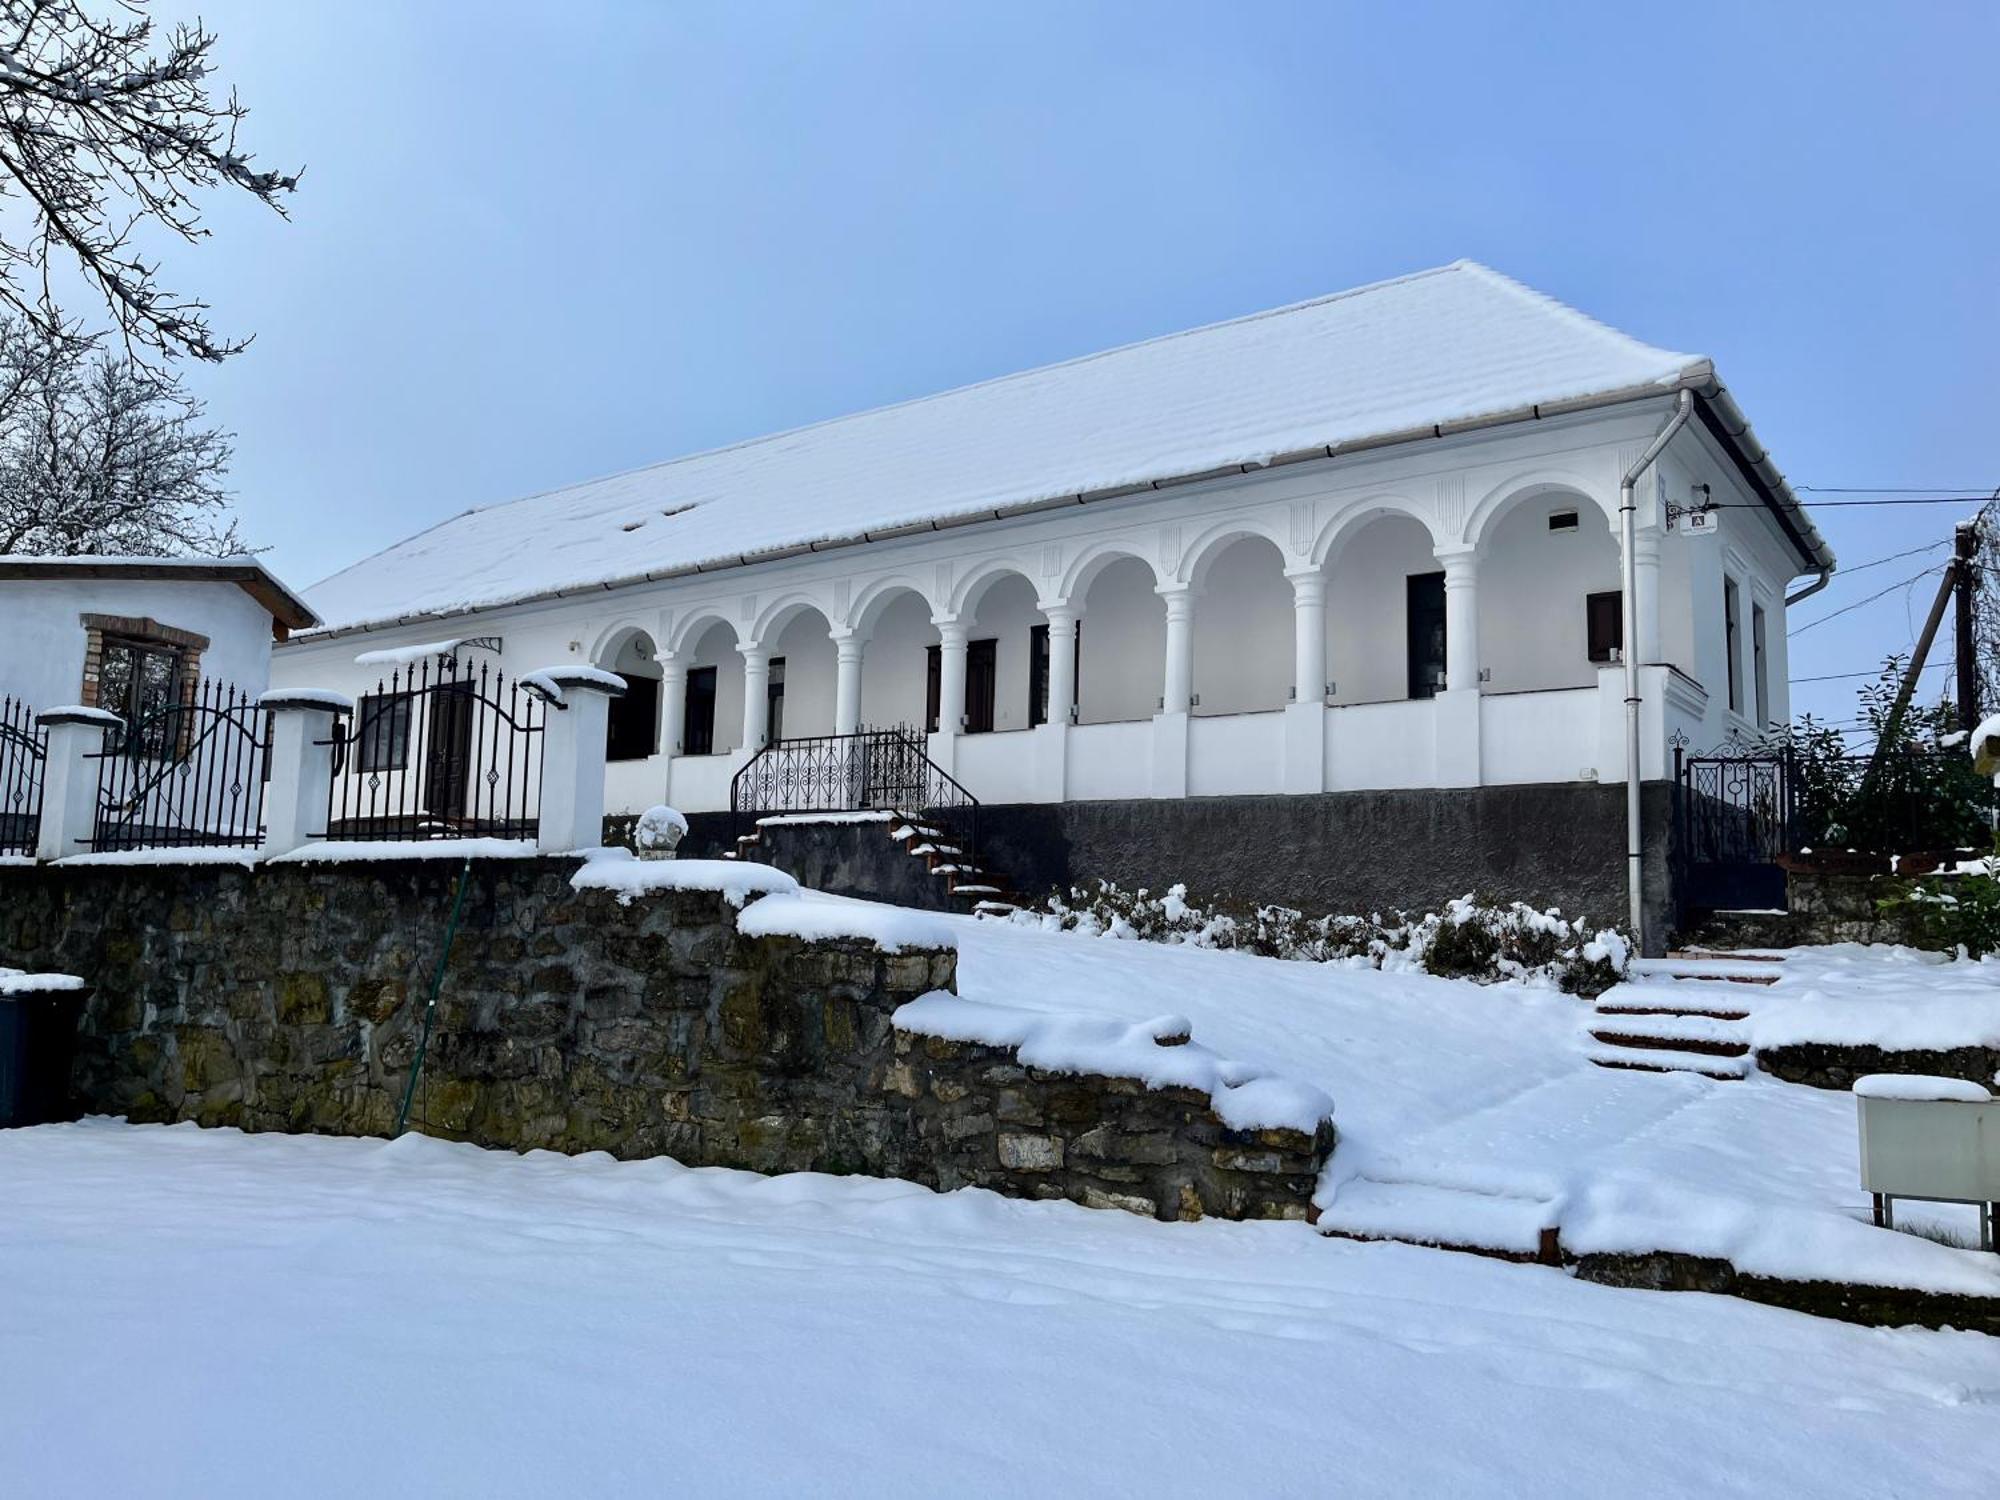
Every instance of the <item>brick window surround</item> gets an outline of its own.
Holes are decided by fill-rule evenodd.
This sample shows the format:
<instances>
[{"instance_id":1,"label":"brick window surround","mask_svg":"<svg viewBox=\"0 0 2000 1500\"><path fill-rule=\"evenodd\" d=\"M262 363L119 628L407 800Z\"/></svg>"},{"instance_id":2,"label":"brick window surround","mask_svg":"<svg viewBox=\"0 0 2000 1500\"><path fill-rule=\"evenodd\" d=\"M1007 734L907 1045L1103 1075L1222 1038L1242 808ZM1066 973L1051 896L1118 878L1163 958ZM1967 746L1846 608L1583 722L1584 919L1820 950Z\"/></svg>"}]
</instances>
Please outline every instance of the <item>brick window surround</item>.
<instances>
[{"instance_id":1,"label":"brick window surround","mask_svg":"<svg viewBox=\"0 0 2000 1500\"><path fill-rule=\"evenodd\" d=\"M85 613L79 617L86 634L86 651L79 697L83 706L99 707L100 672L106 637L129 639L149 644L174 647L182 653L178 696L183 703L192 703L200 675L200 660L211 641L204 635L168 626L146 617L127 617Z\"/></svg>"}]
</instances>

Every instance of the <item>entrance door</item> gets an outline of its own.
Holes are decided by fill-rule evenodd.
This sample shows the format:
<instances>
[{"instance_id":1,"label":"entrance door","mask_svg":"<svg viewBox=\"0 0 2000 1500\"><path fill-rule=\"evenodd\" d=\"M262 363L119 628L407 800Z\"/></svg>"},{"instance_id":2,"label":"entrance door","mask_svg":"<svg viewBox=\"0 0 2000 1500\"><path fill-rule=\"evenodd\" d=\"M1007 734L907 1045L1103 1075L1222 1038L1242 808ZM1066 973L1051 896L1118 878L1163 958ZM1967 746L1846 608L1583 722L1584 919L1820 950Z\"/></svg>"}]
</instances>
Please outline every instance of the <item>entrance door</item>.
<instances>
[{"instance_id":1,"label":"entrance door","mask_svg":"<svg viewBox=\"0 0 2000 1500\"><path fill-rule=\"evenodd\" d=\"M1407 692L1410 699L1429 699L1445 686L1446 641L1445 576L1442 571L1407 577Z\"/></svg>"},{"instance_id":2,"label":"entrance door","mask_svg":"<svg viewBox=\"0 0 2000 1500\"><path fill-rule=\"evenodd\" d=\"M687 675L682 741L684 753L689 756L713 754L716 704L717 668L713 666L692 668Z\"/></svg>"},{"instance_id":3,"label":"entrance door","mask_svg":"<svg viewBox=\"0 0 2000 1500\"><path fill-rule=\"evenodd\" d=\"M994 729L997 680L997 639L990 638L968 642L966 666L966 733L990 732Z\"/></svg>"},{"instance_id":4,"label":"entrance door","mask_svg":"<svg viewBox=\"0 0 2000 1500\"><path fill-rule=\"evenodd\" d=\"M767 702L767 742L774 744L784 739L784 716L786 659L782 656L770 658L766 688Z\"/></svg>"},{"instance_id":5,"label":"entrance door","mask_svg":"<svg viewBox=\"0 0 2000 1500\"><path fill-rule=\"evenodd\" d=\"M470 759L475 697L471 681L441 683L428 694L430 721L426 753L424 809L434 817L449 823L464 819L471 772Z\"/></svg>"}]
</instances>

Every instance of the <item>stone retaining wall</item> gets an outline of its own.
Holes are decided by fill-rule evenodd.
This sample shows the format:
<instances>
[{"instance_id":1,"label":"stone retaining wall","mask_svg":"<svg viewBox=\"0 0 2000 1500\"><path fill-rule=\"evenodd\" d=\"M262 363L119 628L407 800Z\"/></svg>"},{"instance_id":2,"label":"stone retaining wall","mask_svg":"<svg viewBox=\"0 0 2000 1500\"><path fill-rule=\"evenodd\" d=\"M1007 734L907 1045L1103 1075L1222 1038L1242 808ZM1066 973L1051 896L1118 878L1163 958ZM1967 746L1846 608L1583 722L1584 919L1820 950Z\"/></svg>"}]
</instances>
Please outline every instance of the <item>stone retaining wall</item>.
<instances>
[{"instance_id":1,"label":"stone retaining wall","mask_svg":"<svg viewBox=\"0 0 2000 1500\"><path fill-rule=\"evenodd\" d=\"M924 993L955 988L956 954L948 949L888 953L867 941L742 936L729 901L711 890L657 891L623 903L611 891L572 889L573 858L475 860L411 1121L428 1133L490 1146L671 1156L691 1165L898 1175L945 1189L965 1184L1171 1216L1302 1217L1332 1139L1231 1136L1197 1090L1149 1090L1132 1080L1051 1076L1020 1068L1010 1051L912 1039L894 1029L894 1011ZM0 866L0 963L79 974L96 989L81 1023L73 1086L80 1109L149 1120L344 1134L388 1134L404 1092L461 862L413 857L365 864Z\"/></svg>"},{"instance_id":2,"label":"stone retaining wall","mask_svg":"<svg viewBox=\"0 0 2000 1500\"><path fill-rule=\"evenodd\" d=\"M1874 1074L1903 1074L1957 1078L1991 1088L2000 1074L2000 1048L1972 1046L1937 1050L1887 1049L1873 1045L1799 1043L1759 1049L1756 1054L1757 1067L1787 1082L1847 1092L1858 1078Z\"/></svg>"}]
</instances>

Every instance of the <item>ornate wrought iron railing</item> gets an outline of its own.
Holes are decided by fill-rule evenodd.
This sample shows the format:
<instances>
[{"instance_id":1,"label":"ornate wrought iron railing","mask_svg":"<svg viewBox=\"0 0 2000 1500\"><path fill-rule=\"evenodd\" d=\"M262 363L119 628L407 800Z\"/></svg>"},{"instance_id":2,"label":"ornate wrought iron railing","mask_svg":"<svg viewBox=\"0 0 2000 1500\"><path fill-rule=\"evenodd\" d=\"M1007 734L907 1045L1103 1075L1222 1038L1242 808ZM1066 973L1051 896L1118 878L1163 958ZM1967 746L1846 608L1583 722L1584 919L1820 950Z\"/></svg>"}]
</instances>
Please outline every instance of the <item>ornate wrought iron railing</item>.
<instances>
[{"instance_id":1,"label":"ornate wrought iron railing","mask_svg":"<svg viewBox=\"0 0 2000 1500\"><path fill-rule=\"evenodd\" d=\"M747 834L758 817L781 813L822 813L881 810L917 815L948 830L970 864L976 850L978 801L962 784L929 759L922 733L905 725L850 734L782 739L765 746L735 774L731 784L731 812L736 836Z\"/></svg>"},{"instance_id":2,"label":"ornate wrought iron railing","mask_svg":"<svg viewBox=\"0 0 2000 1500\"><path fill-rule=\"evenodd\" d=\"M34 852L39 831L46 756L46 732L38 725L33 707L11 696L0 699L0 853L23 854Z\"/></svg>"},{"instance_id":3,"label":"ornate wrought iron railing","mask_svg":"<svg viewBox=\"0 0 2000 1500\"><path fill-rule=\"evenodd\" d=\"M331 741L334 761L324 836L334 840L417 841L450 837L533 838L538 824L547 697L483 662L476 668L460 663L455 653L399 667L358 700L353 714L337 716Z\"/></svg>"},{"instance_id":4,"label":"ornate wrought iron railing","mask_svg":"<svg viewBox=\"0 0 2000 1500\"><path fill-rule=\"evenodd\" d=\"M244 690L206 679L194 685L187 699L150 710L108 736L98 755L97 813L88 843L94 851L186 846L253 846L261 843L263 792L269 769L271 718Z\"/></svg>"}]
</instances>

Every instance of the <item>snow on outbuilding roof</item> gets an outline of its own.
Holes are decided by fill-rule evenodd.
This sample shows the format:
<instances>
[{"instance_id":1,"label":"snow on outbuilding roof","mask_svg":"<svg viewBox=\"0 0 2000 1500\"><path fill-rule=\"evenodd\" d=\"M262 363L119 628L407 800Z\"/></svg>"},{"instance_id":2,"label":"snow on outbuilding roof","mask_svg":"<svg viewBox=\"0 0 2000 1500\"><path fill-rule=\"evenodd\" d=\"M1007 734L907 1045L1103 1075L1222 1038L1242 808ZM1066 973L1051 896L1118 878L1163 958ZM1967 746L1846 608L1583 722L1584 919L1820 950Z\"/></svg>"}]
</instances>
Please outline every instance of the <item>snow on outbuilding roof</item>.
<instances>
[{"instance_id":1,"label":"snow on outbuilding roof","mask_svg":"<svg viewBox=\"0 0 2000 1500\"><path fill-rule=\"evenodd\" d=\"M307 593L329 630L377 625L742 564L827 544L859 542L1097 494L1465 426L1686 386L1715 388L1709 361L1641 343L1482 265L1459 263L505 503L469 510L324 580Z\"/></svg>"},{"instance_id":2,"label":"snow on outbuilding roof","mask_svg":"<svg viewBox=\"0 0 2000 1500\"><path fill-rule=\"evenodd\" d=\"M181 556L165 557L81 554L60 556L0 554L0 581L114 580L235 583L271 614L280 639L287 631L305 629L322 623L319 616L251 554L243 554L219 558Z\"/></svg>"}]
</instances>

